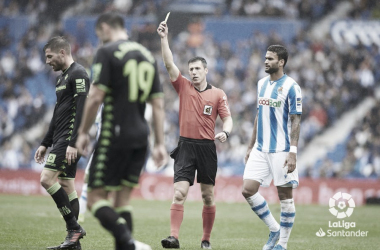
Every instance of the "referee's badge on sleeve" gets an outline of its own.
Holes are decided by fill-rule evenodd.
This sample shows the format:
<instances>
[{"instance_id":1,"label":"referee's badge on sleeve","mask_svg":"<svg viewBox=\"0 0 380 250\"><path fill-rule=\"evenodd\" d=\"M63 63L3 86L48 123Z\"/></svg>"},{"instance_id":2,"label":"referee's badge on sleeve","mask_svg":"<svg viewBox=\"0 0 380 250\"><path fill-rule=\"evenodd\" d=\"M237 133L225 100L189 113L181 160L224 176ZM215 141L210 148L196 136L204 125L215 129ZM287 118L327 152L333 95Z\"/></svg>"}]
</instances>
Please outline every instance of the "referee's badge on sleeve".
<instances>
[{"instance_id":1,"label":"referee's badge on sleeve","mask_svg":"<svg viewBox=\"0 0 380 250\"><path fill-rule=\"evenodd\" d=\"M212 108L214 107L207 105L205 105L204 108L204 112L203 113L207 115L211 115L212 113Z\"/></svg>"}]
</instances>

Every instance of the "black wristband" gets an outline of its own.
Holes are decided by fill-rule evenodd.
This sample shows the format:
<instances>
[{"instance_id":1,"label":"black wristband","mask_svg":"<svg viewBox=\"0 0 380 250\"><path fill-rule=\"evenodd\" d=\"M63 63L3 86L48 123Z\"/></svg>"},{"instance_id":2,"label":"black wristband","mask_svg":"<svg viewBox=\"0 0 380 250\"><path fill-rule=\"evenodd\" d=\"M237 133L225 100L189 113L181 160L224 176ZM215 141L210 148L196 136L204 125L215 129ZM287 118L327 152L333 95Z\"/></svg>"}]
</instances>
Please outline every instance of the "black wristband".
<instances>
[{"instance_id":1,"label":"black wristband","mask_svg":"<svg viewBox=\"0 0 380 250\"><path fill-rule=\"evenodd\" d=\"M230 133L226 131L222 131L226 134L227 140L229 138L230 134Z\"/></svg>"}]
</instances>

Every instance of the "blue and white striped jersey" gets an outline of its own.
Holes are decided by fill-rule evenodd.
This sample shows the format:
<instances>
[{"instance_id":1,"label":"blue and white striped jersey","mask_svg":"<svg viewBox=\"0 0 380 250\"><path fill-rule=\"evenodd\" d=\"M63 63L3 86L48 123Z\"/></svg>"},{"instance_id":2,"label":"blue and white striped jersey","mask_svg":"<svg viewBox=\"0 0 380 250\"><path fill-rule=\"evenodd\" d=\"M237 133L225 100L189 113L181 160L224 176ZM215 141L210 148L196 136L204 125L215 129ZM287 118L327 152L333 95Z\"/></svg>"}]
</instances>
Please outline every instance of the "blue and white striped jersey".
<instances>
[{"instance_id":1,"label":"blue and white striped jersey","mask_svg":"<svg viewBox=\"0 0 380 250\"><path fill-rule=\"evenodd\" d=\"M271 153L278 152L288 152L290 148L290 135L291 129L290 114L302 114L302 98L301 89L294 79L284 74L285 75L276 81L271 81L269 76L265 77L258 81L258 96L257 105L258 111L257 130L255 146L259 151Z\"/></svg>"}]
</instances>

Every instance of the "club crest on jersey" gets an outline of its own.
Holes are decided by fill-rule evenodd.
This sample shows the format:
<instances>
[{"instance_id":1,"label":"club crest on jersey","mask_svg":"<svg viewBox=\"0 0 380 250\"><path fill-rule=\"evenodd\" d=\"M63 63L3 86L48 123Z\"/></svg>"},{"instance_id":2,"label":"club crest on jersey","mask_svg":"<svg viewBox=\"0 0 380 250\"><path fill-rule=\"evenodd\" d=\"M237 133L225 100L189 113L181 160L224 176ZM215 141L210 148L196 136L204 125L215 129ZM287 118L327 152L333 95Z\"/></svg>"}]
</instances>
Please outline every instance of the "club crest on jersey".
<instances>
[{"instance_id":1,"label":"club crest on jersey","mask_svg":"<svg viewBox=\"0 0 380 250\"><path fill-rule=\"evenodd\" d=\"M205 105L204 108L204 112L203 113L207 115L211 115L212 113L212 108L214 107L207 105Z\"/></svg>"},{"instance_id":2,"label":"club crest on jersey","mask_svg":"<svg viewBox=\"0 0 380 250\"><path fill-rule=\"evenodd\" d=\"M278 90L278 94L282 94L283 88L284 87L279 87Z\"/></svg>"}]
</instances>

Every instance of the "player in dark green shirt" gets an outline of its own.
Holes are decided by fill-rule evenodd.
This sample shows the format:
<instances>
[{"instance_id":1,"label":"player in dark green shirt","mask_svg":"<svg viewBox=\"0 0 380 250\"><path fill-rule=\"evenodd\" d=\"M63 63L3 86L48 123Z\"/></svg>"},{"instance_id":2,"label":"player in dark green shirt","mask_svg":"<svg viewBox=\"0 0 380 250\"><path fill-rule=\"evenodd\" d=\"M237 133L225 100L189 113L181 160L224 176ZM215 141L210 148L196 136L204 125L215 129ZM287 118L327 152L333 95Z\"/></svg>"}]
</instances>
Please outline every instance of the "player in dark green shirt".
<instances>
[{"instance_id":1,"label":"player in dark green shirt","mask_svg":"<svg viewBox=\"0 0 380 250\"><path fill-rule=\"evenodd\" d=\"M62 74L57 77L56 86L56 91L57 101L54 110L53 116L47 133L40 146L35 153L35 162L42 164L45 160L46 148L54 146L48 156L43 170L41 174L41 184L52 197L65 220L68 233L66 239L60 246L47 249L82 249L78 240L86 234L83 229L77 222L79 211L79 204L74 182L76 173L77 163L80 157L75 146L78 128L80 123L84 105L89 89L89 78L87 73L83 66L73 61L71 53L71 47L68 41L62 37L54 37L44 46L44 51L46 59L46 63L53 67L53 71L62 71Z\"/></svg>"},{"instance_id":2,"label":"player in dark green shirt","mask_svg":"<svg viewBox=\"0 0 380 250\"><path fill-rule=\"evenodd\" d=\"M129 208L129 201L133 187L137 185L141 172L146 160L148 141L149 127L144 117L146 102L151 102L153 114L154 146L152 150L152 156L157 166L163 165L167 155L164 144L163 121L164 117L162 88L159 79L156 61L152 54L142 45L128 40L128 36L124 27L124 19L117 14L107 13L99 17L96 24L96 34L104 44L97 52L92 69L92 84L79 131L77 146L80 153L84 151L89 142L88 132L95 119L99 104L104 103L100 136L96 145L89 171L88 194L88 206L96 218L101 222L102 226L114 235L117 250L151 249L148 245L132 240L130 225L132 221ZM107 194L111 191L116 191L113 205L107 199Z\"/></svg>"}]
</instances>

